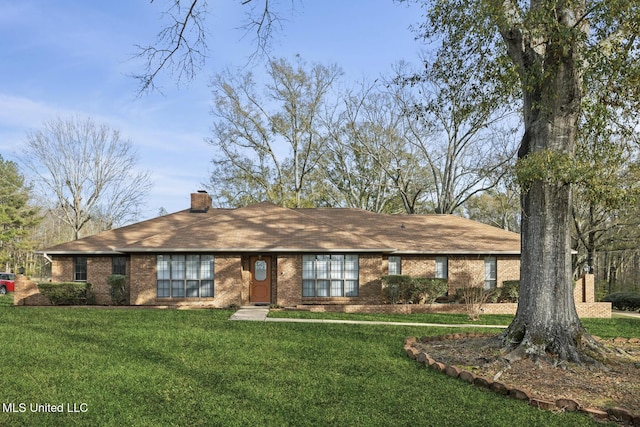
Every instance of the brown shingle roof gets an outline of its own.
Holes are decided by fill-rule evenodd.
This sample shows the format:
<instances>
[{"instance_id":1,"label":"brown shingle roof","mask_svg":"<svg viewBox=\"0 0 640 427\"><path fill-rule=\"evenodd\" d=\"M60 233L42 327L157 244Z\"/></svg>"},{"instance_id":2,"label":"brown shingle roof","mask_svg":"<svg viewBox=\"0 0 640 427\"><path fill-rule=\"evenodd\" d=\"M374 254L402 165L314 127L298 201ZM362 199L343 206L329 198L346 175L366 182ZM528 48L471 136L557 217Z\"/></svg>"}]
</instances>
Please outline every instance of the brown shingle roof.
<instances>
[{"instance_id":1,"label":"brown shingle roof","mask_svg":"<svg viewBox=\"0 0 640 427\"><path fill-rule=\"evenodd\" d=\"M489 254L493 253L520 254L520 235L512 232L453 215L394 215L378 214L357 209L319 209L306 209L308 214L333 223L340 227L346 227L355 233L371 237L395 248L397 252L406 253L477 254Z\"/></svg>"},{"instance_id":2,"label":"brown shingle roof","mask_svg":"<svg viewBox=\"0 0 640 427\"><path fill-rule=\"evenodd\" d=\"M518 254L520 250L520 239L518 234L450 215L384 215L357 209L318 208L314 209L288 209L268 203L261 203L237 209L210 209L205 213L192 213L187 210L124 227L49 248L43 251L50 254L134 252L168 252L172 251L195 252L326 252L330 251L359 252L467 254Z\"/></svg>"}]
</instances>

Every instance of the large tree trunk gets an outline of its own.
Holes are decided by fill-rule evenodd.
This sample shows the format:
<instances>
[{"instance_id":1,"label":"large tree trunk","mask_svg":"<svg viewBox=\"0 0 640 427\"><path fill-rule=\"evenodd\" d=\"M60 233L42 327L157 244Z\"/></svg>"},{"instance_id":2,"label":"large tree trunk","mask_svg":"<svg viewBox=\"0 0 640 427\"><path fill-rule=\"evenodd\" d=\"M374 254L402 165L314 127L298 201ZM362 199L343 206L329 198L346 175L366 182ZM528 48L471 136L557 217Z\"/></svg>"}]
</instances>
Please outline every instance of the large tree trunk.
<instances>
[{"instance_id":1,"label":"large tree trunk","mask_svg":"<svg viewBox=\"0 0 640 427\"><path fill-rule=\"evenodd\" d=\"M580 361L580 346L582 337L586 334L577 315L574 300L574 289L571 258L570 235L570 206L571 190L569 185L559 186L536 182L523 196L522 203L523 212L522 225L520 298L515 319L504 334L504 343L512 358L527 356L541 357L550 353L564 360Z\"/></svg>"},{"instance_id":2,"label":"large tree trunk","mask_svg":"<svg viewBox=\"0 0 640 427\"><path fill-rule=\"evenodd\" d=\"M573 295L573 279L570 231L571 211L571 181L564 176L562 168L554 169L559 162L537 163L540 168L522 188L522 225L520 297L515 319L502 336L505 351L511 359L529 356L535 358L553 356L562 360L583 361L581 344L585 338L591 342L577 315ZM519 153L519 159L549 157L565 163L573 160L576 134L582 96L582 79L580 57L583 39L571 31L578 31L574 17L581 17L580 2L567 3L560 1L557 6L556 15L559 19L542 40L512 28L502 32L512 58L517 66L521 77L524 99L523 109L525 130Z\"/></svg>"}]
</instances>

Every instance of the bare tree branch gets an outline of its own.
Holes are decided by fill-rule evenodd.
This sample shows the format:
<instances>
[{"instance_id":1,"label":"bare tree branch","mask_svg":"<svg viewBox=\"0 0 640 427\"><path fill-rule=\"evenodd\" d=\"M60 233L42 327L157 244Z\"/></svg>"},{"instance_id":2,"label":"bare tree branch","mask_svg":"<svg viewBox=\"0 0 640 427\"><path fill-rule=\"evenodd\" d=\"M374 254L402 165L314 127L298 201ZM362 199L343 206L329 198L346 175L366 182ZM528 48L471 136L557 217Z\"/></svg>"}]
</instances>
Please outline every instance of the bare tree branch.
<instances>
[{"instance_id":1,"label":"bare tree branch","mask_svg":"<svg viewBox=\"0 0 640 427\"><path fill-rule=\"evenodd\" d=\"M207 38L208 33L205 20L209 7L206 0L171 0L171 6L161 15L168 22L159 32L154 43L147 46L136 45L137 52L133 58L143 58L145 63L142 72L130 74L139 82L138 96L154 91L160 91L158 80L164 71L175 78L177 84L192 81L205 65L208 53ZM240 0L240 5L249 8L246 13L246 20L238 27L245 31L245 35L254 34L255 51L251 58L267 53L273 34L282 28L283 20L274 7L277 2L270 0ZM291 0L292 9L295 0Z\"/></svg>"},{"instance_id":2,"label":"bare tree branch","mask_svg":"<svg viewBox=\"0 0 640 427\"><path fill-rule=\"evenodd\" d=\"M207 4L206 0L191 0L185 9L180 0L174 0L173 5L162 15L170 21L158 34L154 45L145 46L136 45L138 52L135 57L144 58L146 62L143 73L130 75L141 83L138 92L139 96L153 90L159 90L156 82L160 73L166 71L172 75L177 74L176 79L178 84L185 80L189 81L193 79L205 63L207 49L204 19L206 12Z\"/></svg>"}]
</instances>

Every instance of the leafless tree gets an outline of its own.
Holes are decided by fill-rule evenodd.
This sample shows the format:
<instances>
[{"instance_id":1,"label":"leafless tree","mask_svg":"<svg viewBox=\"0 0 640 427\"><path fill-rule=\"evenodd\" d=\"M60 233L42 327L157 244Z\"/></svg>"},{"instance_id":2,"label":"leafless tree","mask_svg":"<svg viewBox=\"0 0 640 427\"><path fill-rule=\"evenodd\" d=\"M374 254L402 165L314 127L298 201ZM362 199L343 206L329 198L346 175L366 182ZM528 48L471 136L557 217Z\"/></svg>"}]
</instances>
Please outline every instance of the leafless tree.
<instances>
[{"instance_id":1,"label":"leafless tree","mask_svg":"<svg viewBox=\"0 0 640 427\"><path fill-rule=\"evenodd\" d=\"M324 152L326 132L323 116L327 95L342 72L334 65L326 66L319 64L308 66L299 58L295 65L283 59L271 61L268 67L269 80L261 97L251 74L235 75L229 72L216 76L213 82L214 94L213 114L217 119L214 125L213 135L209 140L219 154L213 161L215 170L212 175L211 188L213 193L227 204L235 205L257 200L269 200L286 206L299 207L305 204L304 194L308 189L306 185Z\"/></svg>"},{"instance_id":2,"label":"leafless tree","mask_svg":"<svg viewBox=\"0 0 640 427\"><path fill-rule=\"evenodd\" d=\"M152 185L148 172L136 171L137 159L135 151L130 141L122 139L120 133L105 124L98 124L90 118L83 119L77 118L64 120L60 118L45 123L40 130L28 132L23 162L32 173L36 184L35 189L50 206L50 212L59 214L62 221L72 227L75 239L79 238L83 227L90 221L98 221L103 224L102 229L108 229L135 219L139 216L139 209Z\"/></svg>"},{"instance_id":3,"label":"leafless tree","mask_svg":"<svg viewBox=\"0 0 640 427\"><path fill-rule=\"evenodd\" d=\"M434 191L430 194L434 212L440 214L451 214L473 196L494 188L503 178L514 158L517 144L515 136L516 123L509 123L506 119L515 115L503 98L487 91L461 70L446 69L441 65L432 67L421 73L411 73L405 64L400 64L396 69L397 75L390 86L394 93L398 110L404 112L406 125L405 137L420 151L423 164L432 178Z\"/></svg>"},{"instance_id":4,"label":"leafless tree","mask_svg":"<svg viewBox=\"0 0 640 427\"><path fill-rule=\"evenodd\" d=\"M377 212L396 213L400 212L415 213L425 210L424 197L431 188L431 182L420 165L417 150L406 138L406 123L403 115L382 83L377 81L372 84L364 83L358 88L349 92L343 96L343 108L330 127L332 134L329 143L328 155L324 157L325 165L324 169L332 173L328 177L348 206L361 208Z\"/></svg>"},{"instance_id":5,"label":"leafless tree","mask_svg":"<svg viewBox=\"0 0 640 427\"><path fill-rule=\"evenodd\" d=\"M166 23L159 32L154 43L147 45L137 45L137 57L145 60L143 71L132 75L139 83L139 95L158 89L157 81L161 72L167 72L176 78L177 84L192 80L205 64L208 52L206 18L209 8L206 0L167 0L169 5L162 15ZM255 54L267 52L272 34L282 28L282 16L276 12L278 8L276 0L240 0L241 6L246 7L246 20L240 25L247 35L254 34ZM291 0L292 7L296 1Z\"/></svg>"}]
</instances>

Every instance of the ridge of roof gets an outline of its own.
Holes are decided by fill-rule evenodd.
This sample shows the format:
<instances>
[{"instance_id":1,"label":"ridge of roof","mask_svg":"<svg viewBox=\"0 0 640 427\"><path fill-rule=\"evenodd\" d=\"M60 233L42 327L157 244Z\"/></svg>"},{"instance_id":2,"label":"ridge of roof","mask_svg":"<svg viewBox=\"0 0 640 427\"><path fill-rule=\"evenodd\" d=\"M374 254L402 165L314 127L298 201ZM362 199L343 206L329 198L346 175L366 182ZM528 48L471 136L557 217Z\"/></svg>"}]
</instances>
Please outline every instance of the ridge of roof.
<instances>
[{"instance_id":1,"label":"ridge of roof","mask_svg":"<svg viewBox=\"0 0 640 427\"><path fill-rule=\"evenodd\" d=\"M388 252L396 249L392 246L387 246L381 242L365 236L357 236L345 229L285 207L266 202L226 211L222 215L214 209L209 211L204 220L191 224L189 232L182 235L175 233L171 236L160 234L147 237L119 248L123 252L158 250L168 247L174 251L201 250L208 247L210 251L218 251L222 248L235 251L243 249L247 251L274 250L278 248L283 251L332 250L340 247L347 251L350 246L354 250L369 251L371 247L377 251ZM256 242L264 242L261 246Z\"/></svg>"}]
</instances>

